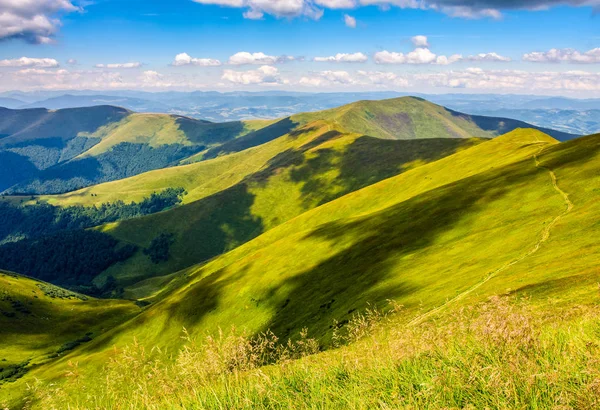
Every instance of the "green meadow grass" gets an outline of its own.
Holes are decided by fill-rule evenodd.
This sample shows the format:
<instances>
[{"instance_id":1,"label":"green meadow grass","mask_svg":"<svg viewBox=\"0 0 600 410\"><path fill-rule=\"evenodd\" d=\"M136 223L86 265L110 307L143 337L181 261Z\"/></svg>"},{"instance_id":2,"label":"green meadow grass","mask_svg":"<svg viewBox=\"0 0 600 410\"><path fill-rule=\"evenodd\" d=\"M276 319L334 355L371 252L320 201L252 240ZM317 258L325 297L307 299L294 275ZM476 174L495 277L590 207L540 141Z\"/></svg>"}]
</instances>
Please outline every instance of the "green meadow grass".
<instances>
[{"instance_id":1,"label":"green meadow grass","mask_svg":"<svg viewBox=\"0 0 600 410\"><path fill-rule=\"evenodd\" d=\"M199 262L205 261L230 250L296 216L346 194L402 172L481 142L474 139L435 139L412 141L392 141L338 132L326 123L318 122L309 124L292 135L285 136L261 146L238 153L190 165L190 179L183 181L180 168L168 182L176 185L178 181L190 192L184 199L188 204L173 210L141 218L105 226L100 229L123 241L137 244L143 248L162 231L174 234L175 241L171 248L171 260L157 266L140 252L132 258L107 270L102 276L112 275L128 286L152 276L169 274ZM148 296L137 289L131 289L133 297Z\"/></svg>"},{"instance_id":2,"label":"green meadow grass","mask_svg":"<svg viewBox=\"0 0 600 410\"><path fill-rule=\"evenodd\" d=\"M0 314L0 325L7 323L0 347L0 356L11 354L11 366L33 357L42 362L18 380L0 386L0 404L10 407L69 408L598 408L598 340L599 324L598 221L600 214L600 134L562 143L533 129L519 129L491 140L471 139L474 121L428 105L424 115L438 119L421 127L421 101L407 98L404 117L385 104L356 103L360 110L343 108L320 113L322 120L294 119L303 126L270 142L207 160L94 187L107 198L116 191L136 195L165 186L183 186L190 192L185 205L165 212L98 228L124 241L146 246L161 232L175 234L171 261L155 266L141 254L106 271L127 286L126 297L147 299L150 304L141 311L132 302L67 299L41 301L36 281L4 274L2 289L10 289L34 314L24 316L36 337L25 336L20 323ZM56 358L48 355L81 338L79 329L92 329L93 339ZM413 140L395 140L403 125L412 121ZM84 202L88 194L79 193L47 200ZM419 138L443 131L456 138ZM378 138L362 136L361 127L371 128ZM23 309L9 300L0 309ZM234 147L252 145L242 136ZM48 305L54 314L44 323Z\"/></svg>"},{"instance_id":3,"label":"green meadow grass","mask_svg":"<svg viewBox=\"0 0 600 410\"><path fill-rule=\"evenodd\" d=\"M12 366L27 363L26 369L49 361L60 355L64 355L84 339L88 341L140 312L140 308L131 302L119 300L100 300L70 292L53 285L8 272L0 272L0 368L7 370ZM0 389L5 388L4 377L0 377ZM7 376L2 371L0 376Z\"/></svg>"}]
</instances>

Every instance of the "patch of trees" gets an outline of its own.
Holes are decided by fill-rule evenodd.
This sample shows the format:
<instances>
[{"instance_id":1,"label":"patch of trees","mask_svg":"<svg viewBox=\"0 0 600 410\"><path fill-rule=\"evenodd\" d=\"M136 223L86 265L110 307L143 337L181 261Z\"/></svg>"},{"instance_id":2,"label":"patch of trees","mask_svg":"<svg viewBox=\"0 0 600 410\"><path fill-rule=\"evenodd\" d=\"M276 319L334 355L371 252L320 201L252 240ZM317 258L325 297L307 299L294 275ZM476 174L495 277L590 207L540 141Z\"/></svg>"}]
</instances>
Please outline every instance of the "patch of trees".
<instances>
[{"instance_id":1,"label":"patch of trees","mask_svg":"<svg viewBox=\"0 0 600 410\"><path fill-rule=\"evenodd\" d=\"M159 212L181 203L182 198L187 192L181 187L166 189L158 193L153 193L139 203L118 201L90 207L78 206L60 207L42 203L30 205L20 205L16 206L0 200L0 243L12 242L28 238L35 238L63 231L70 231L97 226L105 223L118 221Z\"/></svg>"},{"instance_id":2,"label":"patch of trees","mask_svg":"<svg viewBox=\"0 0 600 410\"><path fill-rule=\"evenodd\" d=\"M174 241L173 234L162 233L152 240L150 246L144 249L143 253L149 257L151 261L155 264L168 261L170 257L170 247Z\"/></svg>"},{"instance_id":3,"label":"patch of trees","mask_svg":"<svg viewBox=\"0 0 600 410\"><path fill-rule=\"evenodd\" d=\"M0 246L0 266L5 269L26 274L32 277L63 286L70 287L85 285L89 285L96 276L114 264L126 260L136 252L137 246L128 244L123 245L113 237L104 233L92 230L76 230L61 232L35 239L27 239Z\"/></svg>"}]
</instances>

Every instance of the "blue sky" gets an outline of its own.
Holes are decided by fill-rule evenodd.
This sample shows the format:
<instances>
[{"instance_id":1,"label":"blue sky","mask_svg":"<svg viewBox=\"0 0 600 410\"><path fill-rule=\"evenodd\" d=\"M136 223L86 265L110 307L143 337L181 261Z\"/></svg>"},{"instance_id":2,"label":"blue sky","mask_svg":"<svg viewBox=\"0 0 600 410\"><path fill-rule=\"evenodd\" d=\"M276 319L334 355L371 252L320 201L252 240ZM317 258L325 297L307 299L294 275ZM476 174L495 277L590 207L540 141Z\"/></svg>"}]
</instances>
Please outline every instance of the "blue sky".
<instances>
[{"instance_id":1,"label":"blue sky","mask_svg":"<svg viewBox=\"0 0 600 410\"><path fill-rule=\"evenodd\" d=\"M594 10L600 7L600 0L545 1L459 0L200 0L100 0L80 2L68 0L22 0L0 2L0 14L15 17L0 30L0 89L68 89L91 88L237 90L282 89L305 91L408 90L424 92L499 92L549 94L587 97L600 96L600 18ZM314 61L315 57L325 57L325 62ZM248 54L233 58L240 51Z\"/></svg>"}]
</instances>

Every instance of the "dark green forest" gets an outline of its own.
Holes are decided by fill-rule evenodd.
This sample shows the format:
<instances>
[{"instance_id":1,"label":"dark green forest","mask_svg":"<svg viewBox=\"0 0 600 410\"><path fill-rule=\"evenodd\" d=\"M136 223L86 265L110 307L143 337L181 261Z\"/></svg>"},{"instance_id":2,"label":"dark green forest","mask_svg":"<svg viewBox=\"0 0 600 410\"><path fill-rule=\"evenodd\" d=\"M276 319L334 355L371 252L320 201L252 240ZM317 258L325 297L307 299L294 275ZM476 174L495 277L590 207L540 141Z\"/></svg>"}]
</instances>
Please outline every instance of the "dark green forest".
<instances>
[{"instance_id":1,"label":"dark green forest","mask_svg":"<svg viewBox=\"0 0 600 410\"><path fill-rule=\"evenodd\" d=\"M16 272L89 294L99 296L115 292L113 281L109 280L100 290L91 283L94 278L109 267L132 256L139 249L134 245L121 243L108 234L88 229L105 223L118 221L159 212L179 204L186 193L183 188L169 188L144 199L138 203L132 202L128 204L120 201L90 207L78 206L60 207L42 203L15 206L7 202L0 202L0 244L0 268ZM168 240L159 240L151 249L151 254L158 262L168 257L168 249L171 238L164 238Z\"/></svg>"}]
</instances>

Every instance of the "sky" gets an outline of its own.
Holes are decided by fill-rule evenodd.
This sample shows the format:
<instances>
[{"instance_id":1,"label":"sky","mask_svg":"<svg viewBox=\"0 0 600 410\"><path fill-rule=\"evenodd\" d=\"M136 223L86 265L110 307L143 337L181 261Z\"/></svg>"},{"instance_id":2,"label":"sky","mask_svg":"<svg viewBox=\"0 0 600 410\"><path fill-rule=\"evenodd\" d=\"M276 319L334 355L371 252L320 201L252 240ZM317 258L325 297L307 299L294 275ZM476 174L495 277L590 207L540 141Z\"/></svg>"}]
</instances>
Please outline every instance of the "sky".
<instances>
[{"instance_id":1,"label":"sky","mask_svg":"<svg viewBox=\"0 0 600 410\"><path fill-rule=\"evenodd\" d=\"M177 90L256 91L260 90L327 91L391 91L433 93L500 93L554 95L587 98L600 97L600 0L482 0L65 0L0 0L0 91L132 89L150 91Z\"/></svg>"}]
</instances>

